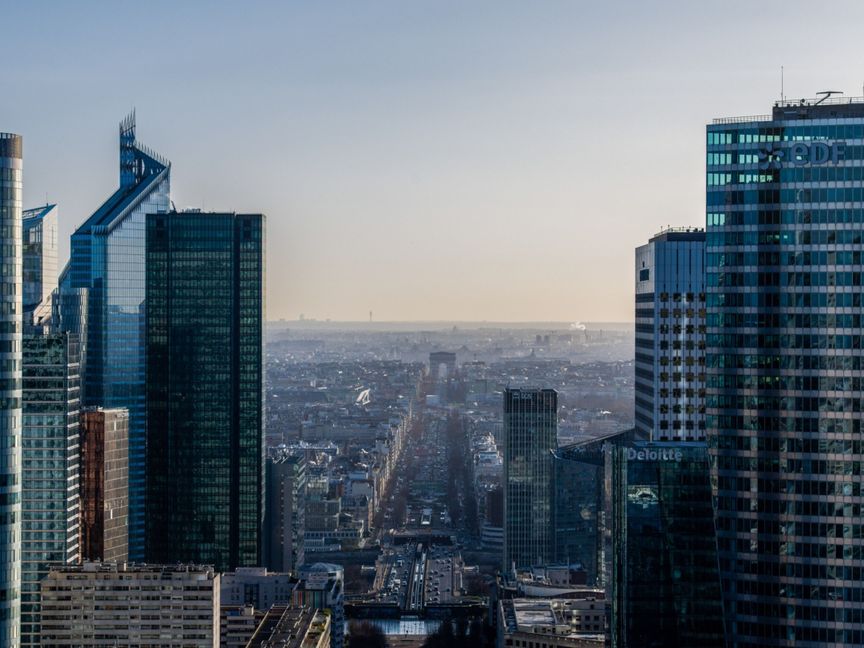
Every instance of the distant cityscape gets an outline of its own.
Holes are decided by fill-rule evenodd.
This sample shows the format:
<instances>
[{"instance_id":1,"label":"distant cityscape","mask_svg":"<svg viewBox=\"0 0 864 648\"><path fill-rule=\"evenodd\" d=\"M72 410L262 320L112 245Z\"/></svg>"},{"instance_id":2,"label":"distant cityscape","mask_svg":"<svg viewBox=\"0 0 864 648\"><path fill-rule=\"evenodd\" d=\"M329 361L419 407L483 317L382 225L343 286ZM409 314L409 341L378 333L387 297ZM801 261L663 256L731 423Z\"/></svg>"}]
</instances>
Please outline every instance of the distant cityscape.
<instances>
[{"instance_id":1,"label":"distant cityscape","mask_svg":"<svg viewBox=\"0 0 864 648\"><path fill-rule=\"evenodd\" d=\"M266 321L267 216L255 211L176 210L171 200L172 163L140 142L134 111L118 124L119 187L71 234L69 263L58 259L60 205L23 205L25 147L21 135L0 132L0 643L4 646L170 646L320 648L459 645L534 648L736 648L864 645L861 505L864 328L861 316L864 191L864 99L826 95L810 100L775 102L770 115L715 119L706 129L706 228L668 227L634 248L634 323L375 322L334 322L309 319Z\"/></svg>"}]
</instances>

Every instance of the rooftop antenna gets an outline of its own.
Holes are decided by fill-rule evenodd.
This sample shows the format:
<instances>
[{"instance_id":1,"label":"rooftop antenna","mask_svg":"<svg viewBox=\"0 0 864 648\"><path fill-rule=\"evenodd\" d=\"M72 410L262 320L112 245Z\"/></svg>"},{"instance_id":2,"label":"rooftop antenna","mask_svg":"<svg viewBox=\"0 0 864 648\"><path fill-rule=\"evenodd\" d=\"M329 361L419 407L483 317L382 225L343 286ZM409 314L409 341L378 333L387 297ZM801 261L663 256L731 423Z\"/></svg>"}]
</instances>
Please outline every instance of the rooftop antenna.
<instances>
[{"instance_id":1,"label":"rooftop antenna","mask_svg":"<svg viewBox=\"0 0 864 648\"><path fill-rule=\"evenodd\" d=\"M813 105L818 105L833 95L837 94L841 95L844 93L841 91L822 91L815 94L818 96L822 95L821 98Z\"/></svg>"},{"instance_id":2,"label":"rooftop antenna","mask_svg":"<svg viewBox=\"0 0 864 648\"><path fill-rule=\"evenodd\" d=\"M781 103L785 101L784 84L784 67L785 66L781 65Z\"/></svg>"}]
</instances>

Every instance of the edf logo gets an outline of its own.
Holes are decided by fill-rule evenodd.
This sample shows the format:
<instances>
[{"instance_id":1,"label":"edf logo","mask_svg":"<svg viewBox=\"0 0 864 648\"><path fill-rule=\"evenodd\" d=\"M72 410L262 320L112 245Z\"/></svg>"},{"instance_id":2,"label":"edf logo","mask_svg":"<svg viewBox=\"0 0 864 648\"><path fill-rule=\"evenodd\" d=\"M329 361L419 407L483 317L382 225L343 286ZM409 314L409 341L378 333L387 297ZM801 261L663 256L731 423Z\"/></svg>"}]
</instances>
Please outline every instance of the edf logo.
<instances>
[{"instance_id":1,"label":"edf logo","mask_svg":"<svg viewBox=\"0 0 864 648\"><path fill-rule=\"evenodd\" d=\"M759 169L778 169L789 164L796 166L835 164L844 159L846 142L834 142L812 141L810 142L792 142L769 144L765 148L758 151Z\"/></svg>"}]
</instances>

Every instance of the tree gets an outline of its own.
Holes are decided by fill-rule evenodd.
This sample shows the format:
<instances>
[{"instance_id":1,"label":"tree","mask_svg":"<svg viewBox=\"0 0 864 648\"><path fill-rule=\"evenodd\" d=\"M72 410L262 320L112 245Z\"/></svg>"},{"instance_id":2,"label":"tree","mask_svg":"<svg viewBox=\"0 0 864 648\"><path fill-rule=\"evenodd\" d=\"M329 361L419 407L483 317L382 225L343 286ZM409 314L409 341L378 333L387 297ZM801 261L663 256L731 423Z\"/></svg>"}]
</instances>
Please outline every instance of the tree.
<instances>
[{"instance_id":1,"label":"tree","mask_svg":"<svg viewBox=\"0 0 864 648\"><path fill-rule=\"evenodd\" d=\"M388 643L384 634L377 626L368 621L355 621L350 624L348 648L388 648Z\"/></svg>"}]
</instances>

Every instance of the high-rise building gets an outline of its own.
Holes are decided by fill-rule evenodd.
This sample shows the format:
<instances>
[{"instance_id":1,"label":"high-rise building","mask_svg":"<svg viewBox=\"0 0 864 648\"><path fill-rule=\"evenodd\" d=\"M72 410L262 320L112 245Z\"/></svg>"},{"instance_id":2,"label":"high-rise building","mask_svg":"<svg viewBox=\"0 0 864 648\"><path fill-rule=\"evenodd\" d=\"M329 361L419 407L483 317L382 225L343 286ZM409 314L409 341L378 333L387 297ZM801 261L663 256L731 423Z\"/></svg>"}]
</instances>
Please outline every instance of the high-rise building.
<instances>
[{"instance_id":1,"label":"high-rise building","mask_svg":"<svg viewBox=\"0 0 864 648\"><path fill-rule=\"evenodd\" d=\"M77 563L80 556L79 461L79 364L77 339L71 333L26 334L23 341L23 389L21 603L21 646L39 646L40 590L39 583L50 568Z\"/></svg>"},{"instance_id":2,"label":"high-rise building","mask_svg":"<svg viewBox=\"0 0 864 648\"><path fill-rule=\"evenodd\" d=\"M263 512L263 387L262 350L264 315L264 216L255 214L185 212L147 215L146 347L148 450L147 460L148 510L147 554L149 562L187 561L215 565L219 571L261 564L261 532Z\"/></svg>"},{"instance_id":3,"label":"high-rise building","mask_svg":"<svg viewBox=\"0 0 864 648\"><path fill-rule=\"evenodd\" d=\"M19 645L20 602L21 482L22 360L22 271L23 267L22 244L22 136L9 133L0 133L0 269L0 645L15 647Z\"/></svg>"},{"instance_id":4,"label":"high-rise building","mask_svg":"<svg viewBox=\"0 0 864 648\"><path fill-rule=\"evenodd\" d=\"M609 449L633 442L634 430L628 430L559 447L553 455L554 479L554 528L555 562L560 565L580 566L584 572L586 585L604 587L610 585L611 563L611 498L608 493Z\"/></svg>"},{"instance_id":5,"label":"high-rise building","mask_svg":"<svg viewBox=\"0 0 864 648\"><path fill-rule=\"evenodd\" d=\"M706 444L698 442L650 443L638 442L629 447L619 446L611 449L613 506L612 615L612 648L723 648L725 644L722 603L713 514L708 450Z\"/></svg>"},{"instance_id":6,"label":"high-rise building","mask_svg":"<svg viewBox=\"0 0 864 648\"><path fill-rule=\"evenodd\" d=\"M864 497L860 475L864 459L861 431L864 323L861 318L864 203L864 99L825 98L776 103L771 115L716 120L707 127L707 425L714 456L720 562L730 634L736 647L864 645L862 561L864 553L861 513Z\"/></svg>"},{"instance_id":7,"label":"high-rise building","mask_svg":"<svg viewBox=\"0 0 864 648\"><path fill-rule=\"evenodd\" d=\"M294 575L287 573L272 572L263 567L241 567L231 572L222 573L221 598L221 605L234 607L242 605L249 605L260 610L265 610L275 605L291 605L294 593L298 585L298 580Z\"/></svg>"},{"instance_id":8,"label":"high-rise building","mask_svg":"<svg viewBox=\"0 0 864 648\"><path fill-rule=\"evenodd\" d=\"M61 292L68 295L72 289L88 288L83 398L84 405L127 409L129 413L129 558L138 561L143 559L144 538L145 458L144 320L145 276L145 214L169 211L170 163L137 142L134 112L120 124L120 185L116 192L75 231L71 238L70 261L61 279Z\"/></svg>"},{"instance_id":9,"label":"high-rise building","mask_svg":"<svg viewBox=\"0 0 864 648\"><path fill-rule=\"evenodd\" d=\"M220 631L219 622L220 576L209 566L180 565L164 566L88 562L83 565L52 569L42 583L42 648L125 646L158 646L166 648L218 648Z\"/></svg>"},{"instance_id":10,"label":"high-rise building","mask_svg":"<svg viewBox=\"0 0 864 648\"><path fill-rule=\"evenodd\" d=\"M58 221L56 204L46 204L45 206L22 211L23 229L22 233L23 243L23 309L25 325L45 325L51 318L51 304L52 294L58 287L57 249L58 241Z\"/></svg>"},{"instance_id":11,"label":"high-rise building","mask_svg":"<svg viewBox=\"0 0 864 648\"><path fill-rule=\"evenodd\" d=\"M641 438L659 441L676 440L705 440L705 316L704 259L705 231L689 228L679 228L661 231L645 245L636 248L635 259L636 316L635 331L635 426Z\"/></svg>"},{"instance_id":12,"label":"high-rise building","mask_svg":"<svg viewBox=\"0 0 864 648\"><path fill-rule=\"evenodd\" d=\"M81 415L81 554L85 561L125 562L128 557L128 452L129 417L127 410L120 408L86 408Z\"/></svg>"},{"instance_id":13,"label":"high-rise building","mask_svg":"<svg viewBox=\"0 0 864 648\"><path fill-rule=\"evenodd\" d=\"M304 456L288 452L279 452L268 459L266 473L266 508L264 536L265 548L265 561L269 569L279 572L293 572L304 560L305 509L306 489L306 464Z\"/></svg>"},{"instance_id":14,"label":"high-rise building","mask_svg":"<svg viewBox=\"0 0 864 648\"><path fill-rule=\"evenodd\" d=\"M557 447L557 392L551 389L508 389L504 393L504 546L503 569L508 573L515 565L516 569L554 563L553 483L554 479L553 453Z\"/></svg>"}]
</instances>

